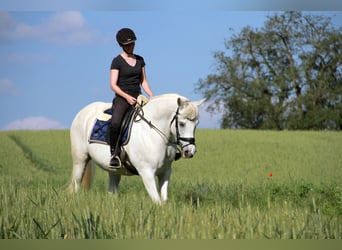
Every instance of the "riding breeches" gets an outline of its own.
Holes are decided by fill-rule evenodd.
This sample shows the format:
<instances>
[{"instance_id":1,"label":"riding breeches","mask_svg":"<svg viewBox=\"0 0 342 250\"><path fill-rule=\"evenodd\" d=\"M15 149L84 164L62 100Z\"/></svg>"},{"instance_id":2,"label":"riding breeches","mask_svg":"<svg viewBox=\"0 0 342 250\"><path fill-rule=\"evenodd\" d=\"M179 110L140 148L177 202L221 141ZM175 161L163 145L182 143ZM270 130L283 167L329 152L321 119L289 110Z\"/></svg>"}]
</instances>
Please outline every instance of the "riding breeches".
<instances>
[{"instance_id":1,"label":"riding breeches","mask_svg":"<svg viewBox=\"0 0 342 250\"><path fill-rule=\"evenodd\" d=\"M116 95L114 99L113 98L112 111L112 118L110 132L110 139L111 153L113 154L118 152L114 152L118 145L120 130L122 121L126 113L129 109L131 106L123 97Z\"/></svg>"}]
</instances>

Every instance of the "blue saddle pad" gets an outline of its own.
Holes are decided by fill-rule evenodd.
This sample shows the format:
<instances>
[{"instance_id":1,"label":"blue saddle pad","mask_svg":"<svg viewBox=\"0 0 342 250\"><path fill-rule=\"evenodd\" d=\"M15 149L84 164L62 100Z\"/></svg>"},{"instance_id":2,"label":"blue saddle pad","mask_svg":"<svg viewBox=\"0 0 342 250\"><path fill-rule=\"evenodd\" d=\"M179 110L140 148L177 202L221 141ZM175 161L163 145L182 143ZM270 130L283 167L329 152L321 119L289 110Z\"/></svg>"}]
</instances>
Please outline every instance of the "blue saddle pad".
<instances>
[{"instance_id":1,"label":"blue saddle pad","mask_svg":"<svg viewBox=\"0 0 342 250\"><path fill-rule=\"evenodd\" d=\"M110 118L108 121L104 121L97 119L92 130L89 140L90 143L94 143L109 144L109 130L108 130L111 120Z\"/></svg>"},{"instance_id":2,"label":"blue saddle pad","mask_svg":"<svg viewBox=\"0 0 342 250\"><path fill-rule=\"evenodd\" d=\"M97 119L96 120L89 138L89 143L97 143L110 145L109 138L109 132L111 121L111 116L109 119L105 121ZM129 138L129 133L131 126L132 122L130 118L129 124L123 132L121 136L121 140L120 141L121 145L127 144L127 142ZM113 110L109 109L104 111L104 113L111 115L112 115L112 111Z\"/></svg>"}]
</instances>

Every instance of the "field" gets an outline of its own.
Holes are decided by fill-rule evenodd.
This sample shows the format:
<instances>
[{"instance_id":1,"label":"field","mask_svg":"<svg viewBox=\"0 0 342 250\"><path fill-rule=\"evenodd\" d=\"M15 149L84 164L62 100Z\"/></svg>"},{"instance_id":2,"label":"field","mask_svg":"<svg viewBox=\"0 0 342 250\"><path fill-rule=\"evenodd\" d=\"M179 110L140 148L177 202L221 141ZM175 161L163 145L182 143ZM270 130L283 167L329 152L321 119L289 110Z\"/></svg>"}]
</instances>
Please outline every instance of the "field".
<instances>
[{"instance_id":1,"label":"field","mask_svg":"<svg viewBox=\"0 0 342 250\"><path fill-rule=\"evenodd\" d=\"M147 194L139 177L122 177L119 194L110 196L107 192L108 174L97 167L94 185L89 192L81 192L76 195L70 195L65 192L70 179L72 166L70 152L69 131L17 131L0 133L0 239L7 239L259 239L342 239L342 132L294 132L211 130L197 130L196 135L198 152L193 159L174 162L169 194L169 202L161 207L153 204Z\"/></svg>"}]
</instances>

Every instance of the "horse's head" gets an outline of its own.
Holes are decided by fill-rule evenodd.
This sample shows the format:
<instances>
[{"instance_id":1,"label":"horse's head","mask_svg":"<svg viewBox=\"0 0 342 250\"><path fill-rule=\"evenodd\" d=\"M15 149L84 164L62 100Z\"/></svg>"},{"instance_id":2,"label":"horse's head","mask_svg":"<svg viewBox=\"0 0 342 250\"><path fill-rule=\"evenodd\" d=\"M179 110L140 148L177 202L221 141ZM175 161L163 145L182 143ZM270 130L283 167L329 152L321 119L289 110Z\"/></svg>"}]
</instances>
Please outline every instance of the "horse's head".
<instances>
[{"instance_id":1,"label":"horse's head","mask_svg":"<svg viewBox=\"0 0 342 250\"><path fill-rule=\"evenodd\" d=\"M197 126L199 122L199 112L198 108L206 99L196 102L192 102L178 97L177 101L178 107L175 115L171 122L171 125L174 121L175 134L177 139L177 143L180 144L182 157L187 158L192 158L196 152L195 137L195 131Z\"/></svg>"}]
</instances>

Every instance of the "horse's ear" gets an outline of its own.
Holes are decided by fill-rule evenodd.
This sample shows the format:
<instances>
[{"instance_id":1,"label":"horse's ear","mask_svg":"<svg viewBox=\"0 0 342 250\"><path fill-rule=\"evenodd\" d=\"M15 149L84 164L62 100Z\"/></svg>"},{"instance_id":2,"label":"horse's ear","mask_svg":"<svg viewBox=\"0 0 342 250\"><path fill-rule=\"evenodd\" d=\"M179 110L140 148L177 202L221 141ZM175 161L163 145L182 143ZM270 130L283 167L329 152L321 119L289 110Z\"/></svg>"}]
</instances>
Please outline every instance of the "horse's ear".
<instances>
[{"instance_id":1,"label":"horse's ear","mask_svg":"<svg viewBox=\"0 0 342 250\"><path fill-rule=\"evenodd\" d=\"M184 106L184 105L188 104L189 101L183 100L179 97L178 96L177 103L179 108L180 106L181 110Z\"/></svg>"},{"instance_id":2,"label":"horse's ear","mask_svg":"<svg viewBox=\"0 0 342 250\"><path fill-rule=\"evenodd\" d=\"M181 98L178 97L177 102L179 108L182 104L182 102Z\"/></svg>"},{"instance_id":3,"label":"horse's ear","mask_svg":"<svg viewBox=\"0 0 342 250\"><path fill-rule=\"evenodd\" d=\"M199 106L203 104L206 100L206 98L203 99L198 101L193 102L194 105Z\"/></svg>"}]
</instances>

